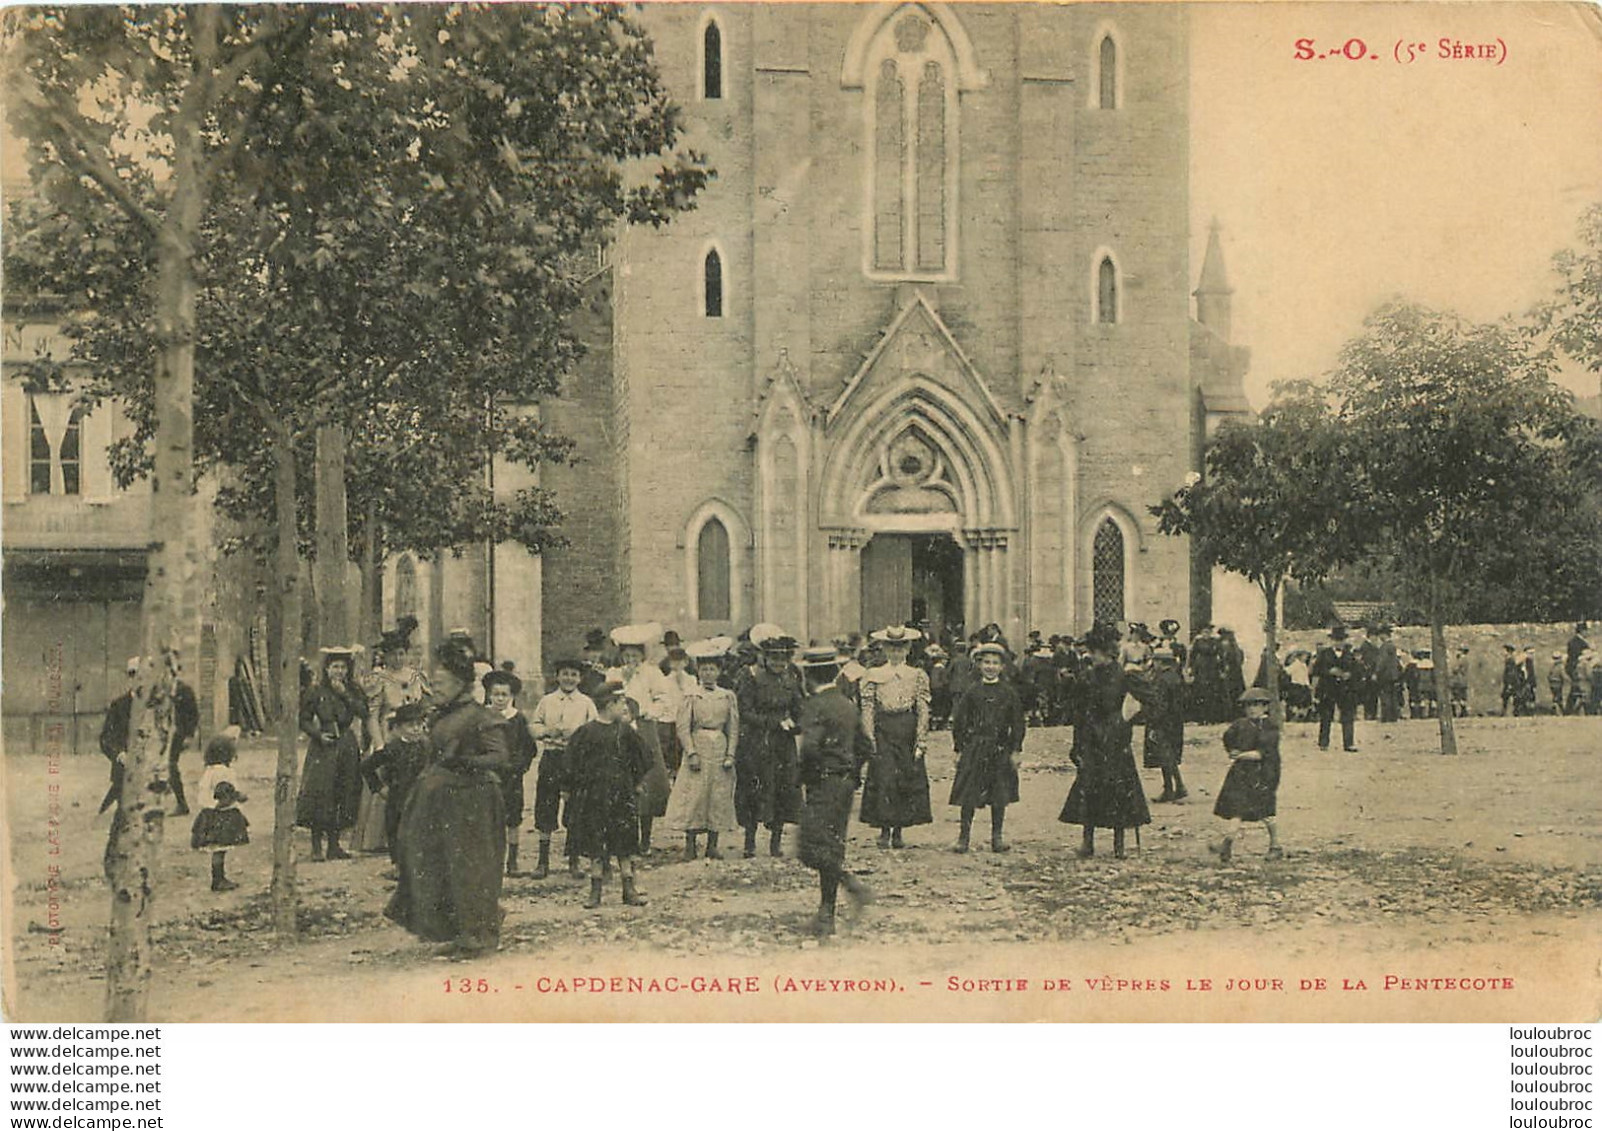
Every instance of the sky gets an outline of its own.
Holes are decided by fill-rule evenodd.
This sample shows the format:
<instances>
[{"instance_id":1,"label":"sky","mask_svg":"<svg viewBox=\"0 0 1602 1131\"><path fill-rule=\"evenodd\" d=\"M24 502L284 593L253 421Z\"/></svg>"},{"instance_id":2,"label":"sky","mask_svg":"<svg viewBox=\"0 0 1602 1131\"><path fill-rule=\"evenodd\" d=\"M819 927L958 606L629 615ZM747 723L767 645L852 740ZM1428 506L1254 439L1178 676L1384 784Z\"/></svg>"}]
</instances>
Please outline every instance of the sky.
<instances>
[{"instance_id":1,"label":"sky","mask_svg":"<svg viewBox=\"0 0 1602 1131\"><path fill-rule=\"evenodd\" d=\"M1234 298L1232 339L1253 351L1247 394L1260 407L1276 380L1324 374L1373 307L1394 294L1482 321L1526 310L1556 286L1550 258L1560 247L1575 246L1578 216L1590 202L1602 201L1602 6L1558 3L1362 3L1205 3L1191 8L1192 272L1199 273L1209 222L1218 220ZM1502 62L1438 58L1442 37L1466 43L1506 43ZM1379 59L1296 59L1296 42L1312 38L1315 56L1360 38ZM1562 374L1563 383L1585 396L1598 393L1596 376L1575 367ZM1425 57L1403 64L1392 57L1398 41L1427 45Z\"/></svg>"}]
</instances>

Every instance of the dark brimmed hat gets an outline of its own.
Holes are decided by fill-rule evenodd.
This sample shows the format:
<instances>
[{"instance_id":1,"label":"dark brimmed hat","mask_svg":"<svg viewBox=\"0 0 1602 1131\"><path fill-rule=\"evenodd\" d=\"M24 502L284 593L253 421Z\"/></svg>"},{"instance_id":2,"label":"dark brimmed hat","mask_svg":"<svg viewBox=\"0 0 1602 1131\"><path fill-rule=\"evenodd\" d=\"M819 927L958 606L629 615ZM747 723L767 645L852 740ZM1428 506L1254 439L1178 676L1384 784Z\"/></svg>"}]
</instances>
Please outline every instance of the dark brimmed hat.
<instances>
[{"instance_id":1,"label":"dark brimmed hat","mask_svg":"<svg viewBox=\"0 0 1602 1131\"><path fill-rule=\"evenodd\" d=\"M1169 618L1162 620L1159 624L1159 630L1162 635L1167 636L1175 636L1180 630L1180 622L1175 619Z\"/></svg>"},{"instance_id":2,"label":"dark brimmed hat","mask_svg":"<svg viewBox=\"0 0 1602 1131\"><path fill-rule=\"evenodd\" d=\"M607 640L605 632L599 628L595 628L586 633L584 644L585 649L595 651L605 650Z\"/></svg>"},{"instance_id":3,"label":"dark brimmed hat","mask_svg":"<svg viewBox=\"0 0 1602 1131\"><path fill-rule=\"evenodd\" d=\"M522 692L522 681L514 673L504 670L494 670L484 674L480 682L487 694L494 686L507 686L514 698Z\"/></svg>"},{"instance_id":4,"label":"dark brimmed hat","mask_svg":"<svg viewBox=\"0 0 1602 1131\"><path fill-rule=\"evenodd\" d=\"M786 635L779 635L763 640L758 647L763 654L792 653L798 648L798 642L794 637Z\"/></svg>"},{"instance_id":5,"label":"dark brimmed hat","mask_svg":"<svg viewBox=\"0 0 1602 1131\"><path fill-rule=\"evenodd\" d=\"M1116 627L1110 623L1098 622L1085 634L1084 643L1089 650L1111 654L1116 653L1120 641L1120 637Z\"/></svg>"},{"instance_id":6,"label":"dark brimmed hat","mask_svg":"<svg viewBox=\"0 0 1602 1131\"><path fill-rule=\"evenodd\" d=\"M1273 698L1266 689L1255 687L1247 689L1237 700L1241 703L1271 703Z\"/></svg>"},{"instance_id":7,"label":"dark brimmed hat","mask_svg":"<svg viewBox=\"0 0 1602 1131\"><path fill-rule=\"evenodd\" d=\"M423 703L419 701L402 704L394 713L392 717L392 724L398 726L412 722L426 720L430 709Z\"/></svg>"},{"instance_id":8,"label":"dark brimmed hat","mask_svg":"<svg viewBox=\"0 0 1602 1131\"><path fill-rule=\"evenodd\" d=\"M552 673L559 673L564 670L575 671L581 675L590 667L587 662L576 658L568 657L557 660L552 666Z\"/></svg>"}]
</instances>

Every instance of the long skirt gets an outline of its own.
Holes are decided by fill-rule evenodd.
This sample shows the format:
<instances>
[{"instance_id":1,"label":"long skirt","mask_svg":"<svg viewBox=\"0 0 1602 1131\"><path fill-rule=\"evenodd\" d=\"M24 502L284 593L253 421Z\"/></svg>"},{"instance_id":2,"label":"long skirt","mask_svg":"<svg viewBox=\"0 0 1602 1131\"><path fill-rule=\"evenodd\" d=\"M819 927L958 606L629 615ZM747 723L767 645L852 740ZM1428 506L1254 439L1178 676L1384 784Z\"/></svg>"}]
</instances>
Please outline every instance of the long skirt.
<instances>
[{"instance_id":1,"label":"long skirt","mask_svg":"<svg viewBox=\"0 0 1602 1131\"><path fill-rule=\"evenodd\" d=\"M692 771L687 758L678 771L667 811L667 823L671 829L681 832L729 832L736 827L733 770L722 768L727 751L727 737L723 729L697 729L691 737L700 768Z\"/></svg>"},{"instance_id":2,"label":"long skirt","mask_svg":"<svg viewBox=\"0 0 1602 1131\"><path fill-rule=\"evenodd\" d=\"M657 818L665 815L671 790L671 785L661 746L661 731L656 721L641 719L637 729L651 754L653 765L647 774L638 807L638 818Z\"/></svg>"},{"instance_id":3,"label":"long skirt","mask_svg":"<svg viewBox=\"0 0 1602 1131\"><path fill-rule=\"evenodd\" d=\"M1082 755L1076 776L1059 817L1059 821L1091 828L1128 828L1146 824L1151 820L1143 786L1128 744L1101 736L1101 741L1087 741L1082 748Z\"/></svg>"},{"instance_id":4,"label":"long skirt","mask_svg":"<svg viewBox=\"0 0 1602 1131\"><path fill-rule=\"evenodd\" d=\"M567 812L568 832L566 848L569 856L593 859L615 857L622 859L640 855L639 809L633 789L602 781L574 788Z\"/></svg>"},{"instance_id":5,"label":"long skirt","mask_svg":"<svg viewBox=\"0 0 1602 1131\"><path fill-rule=\"evenodd\" d=\"M359 770L360 753L356 733L348 732L332 744L325 744L319 739L310 739L302 773L302 781L296 808L296 825L318 831L340 831L351 828L356 822L363 785Z\"/></svg>"},{"instance_id":6,"label":"long skirt","mask_svg":"<svg viewBox=\"0 0 1602 1131\"><path fill-rule=\"evenodd\" d=\"M735 805L737 821L743 827L754 827L760 824L774 826L797 823L801 814L801 797L795 739L781 731L774 729L755 733L747 741L743 736L736 755Z\"/></svg>"},{"instance_id":7,"label":"long skirt","mask_svg":"<svg viewBox=\"0 0 1602 1131\"><path fill-rule=\"evenodd\" d=\"M233 807L223 808L207 808L200 811L192 825L191 848L206 851L224 850L249 843L248 820L241 811Z\"/></svg>"},{"instance_id":8,"label":"long skirt","mask_svg":"<svg viewBox=\"0 0 1602 1131\"><path fill-rule=\"evenodd\" d=\"M524 775L511 770L501 771L501 786L505 826L509 829L515 829L521 826L526 803L525 798Z\"/></svg>"},{"instance_id":9,"label":"long skirt","mask_svg":"<svg viewBox=\"0 0 1602 1131\"><path fill-rule=\"evenodd\" d=\"M1019 799L1019 777L1012 765L1009 751L992 742L980 743L975 742L959 755L949 800L951 805L974 809L1016 803Z\"/></svg>"},{"instance_id":10,"label":"long skirt","mask_svg":"<svg viewBox=\"0 0 1602 1131\"><path fill-rule=\"evenodd\" d=\"M875 721L875 752L870 761L861 807L862 824L875 827L908 827L932 822L928 778L924 762L915 752L916 714L911 710L892 714L879 714Z\"/></svg>"},{"instance_id":11,"label":"long skirt","mask_svg":"<svg viewBox=\"0 0 1602 1131\"><path fill-rule=\"evenodd\" d=\"M374 794L364 784L358 808L357 818L350 847L356 851L373 852L382 851L388 847L387 829L387 799L381 794Z\"/></svg>"},{"instance_id":12,"label":"long skirt","mask_svg":"<svg viewBox=\"0 0 1602 1131\"><path fill-rule=\"evenodd\" d=\"M458 772L434 765L423 772L408 797L397 833L399 884L384 914L420 938L438 942L456 942L473 949L492 949L498 944L501 915L499 907L505 851L505 828L501 787L493 774Z\"/></svg>"},{"instance_id":13,"label":"long skirt","mask_svg":"<svg viewBox=\"0 0 1602 1131\"><path fill-rule=\"evenodd\" d=\"M844 869L846 832L849 822L855 786L851 778L831 774L819 782L806 787L804 807L801 815L798 854L804 866L820 871Z\"/></svg>"}]
</instances>

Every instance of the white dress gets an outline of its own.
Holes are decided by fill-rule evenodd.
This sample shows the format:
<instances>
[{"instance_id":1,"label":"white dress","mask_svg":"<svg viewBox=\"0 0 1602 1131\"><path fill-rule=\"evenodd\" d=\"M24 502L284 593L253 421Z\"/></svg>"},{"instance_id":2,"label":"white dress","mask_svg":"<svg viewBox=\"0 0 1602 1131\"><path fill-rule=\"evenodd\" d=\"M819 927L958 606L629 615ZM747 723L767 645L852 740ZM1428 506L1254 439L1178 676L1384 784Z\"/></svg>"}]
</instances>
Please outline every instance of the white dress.
<instances>
[{"instance_id":1,"label":"white dress","mask_svg":"<svg viewBox=\"0 0 1602 1131\"><path fill-rule=\"evenodd\" d=\"M709 689L698 686L686 696L678 714L677 730L684 755L665 814L669 827L680 832L731 831L737 826L734 798L735 778L731 755L738 742L739 714L736 693L720 686ZM699 769L691 769L690 754L695 754Z\"/></svg>"}]
</instances>

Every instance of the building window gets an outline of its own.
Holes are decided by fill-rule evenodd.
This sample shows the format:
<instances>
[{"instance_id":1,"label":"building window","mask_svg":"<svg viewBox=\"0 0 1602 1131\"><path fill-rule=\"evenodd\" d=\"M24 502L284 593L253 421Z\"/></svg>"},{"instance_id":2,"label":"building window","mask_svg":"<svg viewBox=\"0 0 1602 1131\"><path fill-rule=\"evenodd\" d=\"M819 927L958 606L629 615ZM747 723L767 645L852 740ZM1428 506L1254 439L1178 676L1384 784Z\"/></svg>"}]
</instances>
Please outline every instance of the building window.
<instances>
[{"instance_id":1,"label":"building window","mask_svg":"<svg viewBox=\"0 0 1602 1131\"><path fill-rule=\"evenodd\" d=\"M721 258L717 250L713 249L706 253L703 266L704 315L709 318L719 318L723 316L723 271Z\"/></svg>"},{"instance_id":2,"label":"building window","mask_svg":"<svg viewBox=\"0 0 1602 1131\"><path fill-rule=\"evenodd\" d=\"M721 521L715 518L708 518L701 528L697 540L697 615L700 620L723 621L731 619L731 596L730 541L728 531Z\"/></svg>"},{"instance_id":3,"label":"building window","mask_svg":"<svg viewBox=\"0 0 1602 1131\"><path fill-rule=\"evenodd\" d=\"M1111 34L1104 34L1098 48L1098 76L1099 108L1105 110L1118 109L1117 45Z\"/></svg>"},{"instance_id":4,"label":"building window","mask_svg":"<svg viewBox=\"0 0 1602 1131\"><path fill-rule=\"evenodd\" d=\"M943 30L919 8L909 6L903 15L884 24L871 53L869 104L872 139L866 150L872 184L869 262L873 272L921 277L950 275L952 268L956 139L955 56Z\"/></svg>"},{"instance_id":5,"label":"building window","mask_svg":"<svg viewBox=\"0 0 1602 1131\"><path fill-rule=\"evenodd\" d=\"M1092 608L1094 620L1099 623L1117 623L1125 620L1125 549L1123 533L1117 523L1110 517L1103 520L1095 535L1092 557Z\"/></svg>"},{"instance_id":6,"label":"building window","mask_svg":"<svg viewBox=\"0 0 1602 1131\"><path fill-rule=\"evenodd\" d=\"M723 97L722 73L723 69L723 58L720 29L715 20L707 23L702 35L702 97L707 100L717 100Z\"/></svg>"},{"instance_id":7,"label":"building window","mask_svg":"<svg viewBox=\"0 0 1602 1131\"><path fill-rule=\"evenodd\" d=\"M1114 324L1118 322L1118 286L1117 269L1110 255L1104 255L1100 258L1097 268L1096 291L1096 321L1103 324Z\"/></svg>"},{"instance_id":8,"label":"building window","mask_svg":"<svg viewBox=\"0 0 1602 1131\"><path fill-rule=\"evenodd\" d=\"M49 494L80 495L82 485L82 408L73 408L69 412L62 430L58 449L52 447L49 431L40 412L38 400L31 394L27 397L29 414L29 494ZM53 405L50 413L59 424L59 417L53 416L57 410ZM61 474L58 481L55 474L58 466Z\"/></svg>"}]
</instances>

